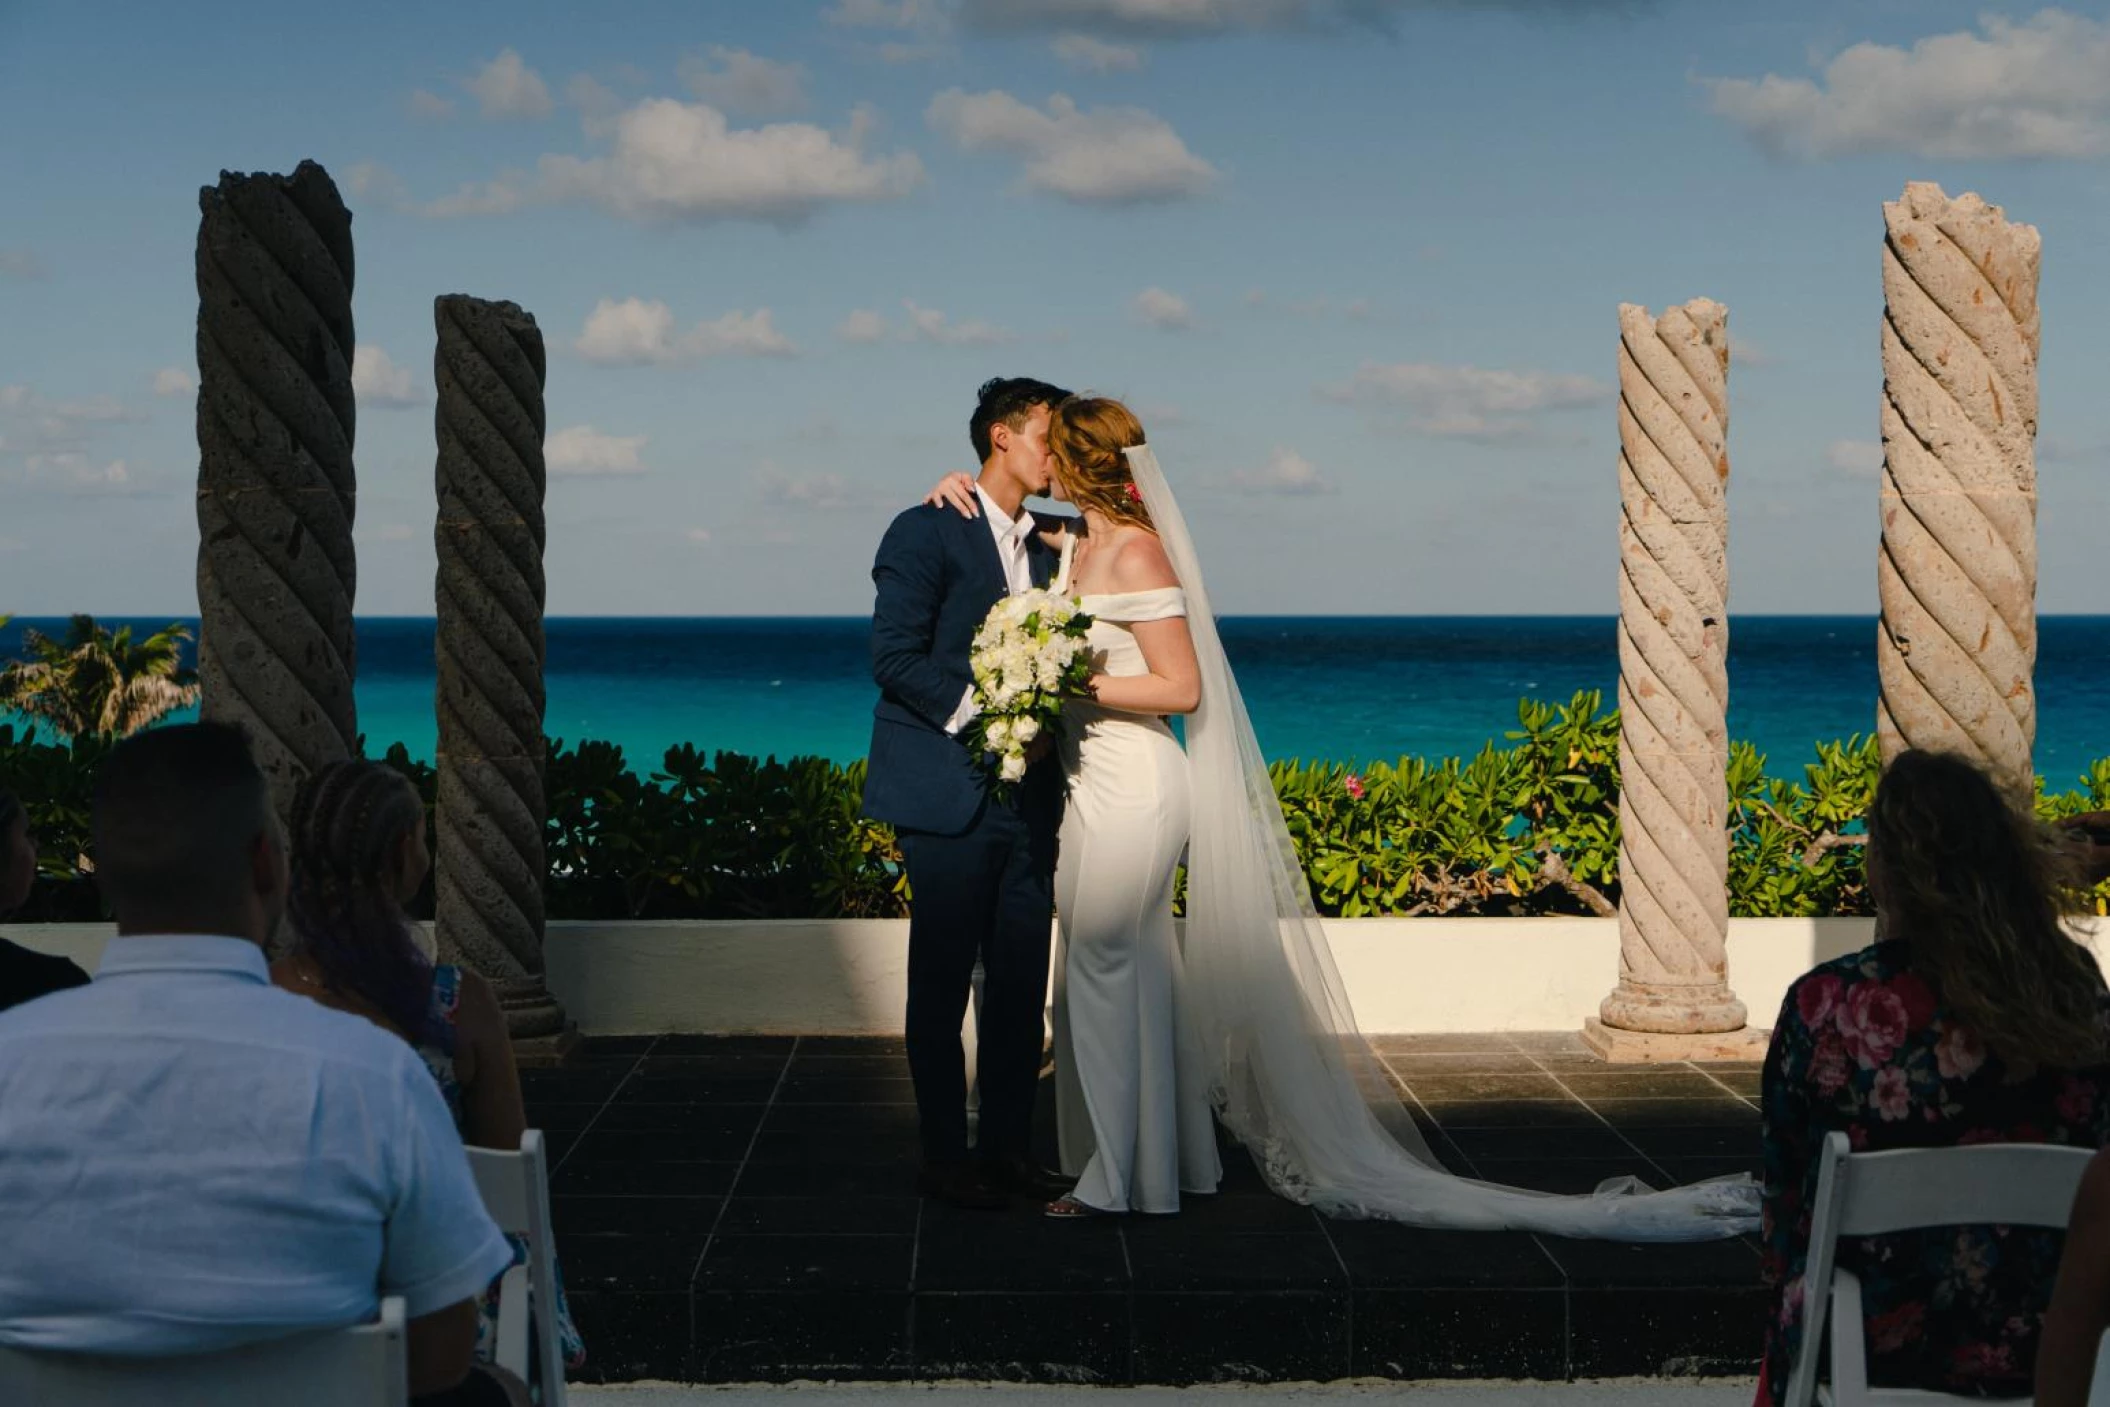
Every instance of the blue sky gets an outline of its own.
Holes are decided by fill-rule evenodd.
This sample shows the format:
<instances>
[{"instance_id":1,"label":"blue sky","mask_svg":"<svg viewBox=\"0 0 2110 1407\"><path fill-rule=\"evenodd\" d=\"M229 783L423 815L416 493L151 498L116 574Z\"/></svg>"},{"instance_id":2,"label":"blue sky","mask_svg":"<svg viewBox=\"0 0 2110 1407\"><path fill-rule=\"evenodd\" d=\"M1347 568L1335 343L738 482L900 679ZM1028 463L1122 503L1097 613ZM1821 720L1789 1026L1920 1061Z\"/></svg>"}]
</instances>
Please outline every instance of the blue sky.
<instances>
[{"instance_id":1,"label":"blue sky","mask_svg":"<svg viewBox=\"0 0 2110 1407\"><path fill-rule=\"evenodd\" d=\"M537 315L549 347L551 613L848 614L869 609L869 553L891 511L970 458L964 423L983 377L1026 373L1127 398L1140 409L1200 537L1219 609L1231 612L1608 612L1616 608L1616 305L1714 297L1731 309L1732 601L1741 612L1874 611L1881 207L1914 178L1978 192L2044 232L2040 604L2045 611L2110 610L2101 546L2110 516L2110 25L2083 11L1925 0L1453 0L716 0L706 3L100 6L0 0L0 365L0 611L191 614L196 191L220 172L325 163L356 213L360 611L428 615L432 601L432 296L451 291L515 300Z\"/></svg>"}]
</instances>

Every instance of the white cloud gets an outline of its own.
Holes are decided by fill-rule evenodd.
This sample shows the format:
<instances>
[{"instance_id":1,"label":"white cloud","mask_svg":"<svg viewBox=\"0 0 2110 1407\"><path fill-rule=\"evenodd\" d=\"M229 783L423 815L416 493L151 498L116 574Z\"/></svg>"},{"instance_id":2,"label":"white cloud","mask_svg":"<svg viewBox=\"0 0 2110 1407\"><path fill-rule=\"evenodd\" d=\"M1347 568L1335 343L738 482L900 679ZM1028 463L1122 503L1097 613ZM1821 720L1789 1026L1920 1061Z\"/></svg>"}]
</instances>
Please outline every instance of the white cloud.
<instances>
[{"instance_id":1,"label":"white cloud","mask_svg":"<svg viewBox=\"0 0 2110 1407\"><path fill-rule=\"evenodd\" d=\"M1257 470L1233 474L1233 486L1247 493L1287 496L1321 496L1336 492L1336 486L1324 478L1306 458L1292 450L1279 446L1274 449L1268 464Z\"/></svg>"},{"instance_id":2,"label":"white cloud","mask_svg":"<svg viewBox=\"0 0 2110 1407\"><path fill-rule=\"evenodd\" d=\"M1737 367L1760 368L1774 366L1778 360L1769 349L1749 341L1732 332L1729 336L1729 346L1732 370Z\"/></svg>"},{"instance_id":3,"label":"white cloud","mask_svg":"<svg viewBox=\"0 0 2110 1407\"><path fill-rule=\"evenodd\" d=\"M926 31L943 30L947 21L936 0L839 0L823 14L828 23L844 27L910 31Z\"/></svg>"},{"instance_id":4,"label":"white cloud","mask_svg":"<svg viewBox=\"0 0 2110 1407\"><path fill-rule=\"evenodd\" d=\"M1218 178L1217 169L1191 152L1174 129L1159 116L1139 108L1080 109L1065 94L1052 95L1044 110L1031 107L999 89L977 94L951 89L936 95L926 114L929 124L965 150L995 150L1021 159L1026 186L1080 204L1129 204L1190 198L1206 192Z\"/></svg>"},{"instance_id":5,"label":"white cloud","mask_svg":"<svg viewBox=\"0 0 2110 1407\"><path fill-rule=\"evenodd\" d=\"M0 278L14 278L30 281L40 280L46 272L41 261L33 251L23 248L19 249L0 249Z\"/></svg>"},{"instance_id":6,"label":"white cloud","mask_svg":"<svg viewBox=\"0 0 2110 1407\"><path fill-rule=\"evenodd\" d=\"M138 474L122 459L100 461L78 451L65 451L48 454L29 454L23 461L23 481L26 487L72 496L91 497L139 497L154 491L152 484Z\"/></svg>"},{"instance_id":7,"label":"white cloud","mask_svg":"<svg viewBox=\"0 0 2110 1407\"><path fill-rule=\"evenodd\" d=\"M413 541L422 535L414 525L402 523L379 523L370 525L362 524L355 529L355 536L363 541L391 543Z\"/></svg>"},{"instance_id":8,"label":"white cloud","mask_svg":"<svg viewBox=\"0 0 2110 1407\"><path fill-rule=\"evenodd\" d=\"M1712 107L1776 156L1819 158L1866 152L1897 152L1940 161L2104 157L2110 152L2110 22L2047 8L2025 21L1987 14L1978 33L1962 31L1925 37L1908 48L1865 42L1848 47L1825 64L1820 81L1770 74L1758 79L1708 78Z\"/></svg>"},{"instance_id":9,"label":"white cloud","mask_svg":"<svg viewBox=\"0 0 2110 1407\"><path fill-rule=\"evenodd\" d=\"M1613 388L1591 377L1575 374L1426 363L1366 364L1344 385L1320 389L1321 397L1341 403L1403 410L1408 427L1425 434L1456 438L1490 440L1523 437L1535 429L1531 417L1541 412L1604 406Z\"/></svg>"},{"instance_id":10,"label":"white cloud","mask_svg":"<svg viewBox=\"0 0 2110 1407\"><path fill-rule=\"evenodd\" d=\"M372 344L362 344L356 347L352 368L352 386L360 406L381 409L400 409L416 407L425 403L424 394L414 383L411 369L394 363L384 349Z\"/></svg>"},{"instance_id":11,"label":"white cloud","mask_svg":"<svg viewBox=\"0 0 2110 1407\"><path fill-rule=\"evenodd\" d=\"M662 98L644 100L610 121L589 124L588 134L610 140L609 154L588 158L546 153L533 173L507 172L423 207L435 217L509 213L534 203L588 203L630 220L695 222L743 218L793 225L829 204L890 200L904 196L923 182L925 172L913 152L868 156L862 147L874 123L869 113L857 112L841 135L806 123L781 123L735 130L717 108Z\"/></svg>"},{"instance_id":12,"label":"white cloud","mask_svg":"<svg viewBox=\"0 0 2110 1407\"><path fill-rule=\"evenodd\" d=\"M888 330L885 321L876 311L860 309L850 313L836 329L836 335L842 341L855 344L877 343L885 338Z\"/></svg>"},{"instance_id":13,"label":"white cloud","mask_svg":"<svg viewBox=\"0 0 2110 1407\"><path fill-rule=\"evenodd\" d=\"M712 539L712 533L707 529L698 527L687 530L686 536L689 541L699 544L708 544Z\"/></svg>"},{"instance_id":14,"label":"white cloud","mask_svg":"<svg viewBox=\"0 0 2110 1407\"><path fill-rule=\"evenodd\" d=\"M589 133L599 135L602 123L621 108L623 100L617 92L590 75L582 73L573 76L566 84L566 98L569 104L583 116Z\"/></svg>"},{"instance_id":15,"label":"white cloud","mask_svg":"<svg viewBox=\"0 0 2110 1407\"><path fill-rule=\"evenodd\" d=\"M77 450L86 445L102 426L141 421L146 417L109 394L71 401L54 400L23 384L0 386L0 449L34 455Z\"/></svg>"},{"instance_id":16,"label":"white cloud","mask_svg":"<svg viewBox=\"0 0 2110 1407\"><path fill-rule=\"evenodd\" d=\"M794 478L771 470L765 474L761 487L762 496L767 501L789 507L817 511L837 511L861 505L862 497L846 477L836 474L820 474Z\"/></svg>"},{"instance_id":17,"label":"white cloud","mask_svg":"<svg viewBox=\"0 0 2110 1407\"><path fill-rule=\"evenodd\" d=\"M1194 326L1194 317L1190 306L1184 299L1159 287L1153 286L1140 291L1132 301L1132 310L1143 322L1162 330L1188 330Z\"/></svg>"},{"instance_id":18,"label":"white cloud","mask_svg":"<svg viewBox=\"0 0 2110 1407\"><path fill-rule=\"evenodd\" d=\"M903 299L903 305L908 315L910 326L905 336L911 340L919 340L946 345L992 345L1013 340L1013 334L1003 329L978 320L955 323L943 312L918 305L912 300Z\"/></svg>"},{"instance_id":19,"label":"white cloud","mask_svg":"<svg viewBox=\"0 0 2110 1407\"><path fill-rule=\"evenodd\" d=\"M369 200L386 209L402 209L409 206L410 198L407 186L393 170L379 162L364 160L353 164L347 172L346 188L355 199Z\"/></svg>"},{"instance_id":20,"label":"white cloud","mask_svg":"<svg viewBox=\"0 0 2110 1407\"><path fill-rule=\"evenodd\" d=\"M412 117L429 121L445 120L454 114L456 106L453 101L424 89L418 89L411 93L405 103L406 110Z\"/></svg>"},{"instance_id":21,"label":"white cloud","mask_svg":"<svg viewBox=\"0 0 2110 1407\"><path fill-rule=\"evenodd\" d=\"M1174 39L1263 31L1382 29L1391 16L1408 11L1461 8L1462 0L961 0L957 13L961 27L986 32L1017 32L1070 29ZM1598 14L1617 15L1643 9L1649 0L1468 0L1474 8L1570 18Z\"/></svg>"},{"instance_id":22,"label":"white cloud","mask_svg":"<svg viewBox=\"0 0 2110 1407\"><path fill-rule=\"evenodd\" d=\"M482 116L493 119L533 119L546 117L554 111L554 105L548 87L538 72L527 66L517 51L508 47L462 85L477 98Z\"/></svg>"},{"instance_id":23,"label":"white cloud","mask_svg":"<svg viewBox=\"0 0 2110 1407\"><path fill-rule=\"evenodd\" d=\"M158 370L154 375L152 385L154 394L158 396L179 396L191 394L197 387L195 376L190 369L180 366L169 366Z\"/></svg>"},{"instance_id":24,"label":"white cloud","mask_svg":"<svg viewBox=\"0 0 2110 1407\"><path fill-rule=\"evenodd\" d=\"M684 82L693 95L721 111L757 116L776 116L805 107L807 70L800 64L774 61L742 49L712 46L708 60L687 56L679 67Z\"/></svg>"},{"instance_id":25,"label":"white cloud","mask_svg":"<svg viewBox=\"0 0 2110 1407\"><path fill-rule=\"evenodd\" d=\"M1258 288L1246 293L1245 300L1248 306L1260 311L1275 312L1312 319L1338 317L1352 321L1364 321L1374 316L1374 305L1369 298L1341 300L1321 295L1297 299L1283 299Z\"/></svg>"},{"instance_id":26,"label":"white cloud","mask_svg":"<svg viewBox=\"0 0 2110 1407\"><path fill-rule=\"evenodd\" d=\"M650 437L603 434L590 425L578 425L550 432L544 440L545 462L549 474L560 476L630 476L646 473L640 453Z\"/></svg>"},{"instance_id":27,"label":"white cloud","mask_svg":"<svg viewBox=\"0 0 2110 1407\"><path fill-rule=\"evenodd\" d=\"M1051 46L1056 57L1075 69L1103 74L1115 72L1135 72L1143 66L1144 54L1139 47L1111 43L1086 34L1066 33L1056 37Z\"/></svg>"},{"instance_id":28,"label":"white cloud","mask_svg":"<svg viewBox=\"0 0 2110 1407\"><path fill-rule=\"evenodd\" d=\"M605 298L599 300L573 347L587 361L605 365L669 365L720 356L792 356L799 349L775 327L771 310L765 307L751 312L734 310L681 332L667 303L633 297L619 301Z\"/></svg>"},{"instance_id":29,"label":"white cloud","mask_svg":"<svg viewBox=\"0 0 2110 1407\"><path fill-rule=\"evenodd\" d=\"M841 0L823 13L827 22L840 27L886 32L909 37L888 39L865 50L887 64L899 65L933 60L953 52L946 39L950 32L950 22L938 0Z\"/></svg>"},{"instance_id":30,"label":"white cloud","mask_svg":"<svg viewBox=\"0 0 2110 1407\"><path fill-rule=\"evenodd\" d=\"M1826 448L1825 459L1831 469L1854 477L1871 478L1879 473L1884 461L1884 449L1880 442L1839 439L1831 442Z\"/></svg>"}]
</instances>

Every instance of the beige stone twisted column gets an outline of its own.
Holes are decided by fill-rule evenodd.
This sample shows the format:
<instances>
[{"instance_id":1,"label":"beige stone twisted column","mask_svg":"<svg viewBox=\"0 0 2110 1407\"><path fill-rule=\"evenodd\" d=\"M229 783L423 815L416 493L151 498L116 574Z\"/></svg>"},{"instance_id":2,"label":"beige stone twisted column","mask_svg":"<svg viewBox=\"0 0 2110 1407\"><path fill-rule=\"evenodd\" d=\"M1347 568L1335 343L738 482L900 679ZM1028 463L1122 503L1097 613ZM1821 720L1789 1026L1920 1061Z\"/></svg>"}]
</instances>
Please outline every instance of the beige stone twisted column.
<instances>
[{"instance_id":1,"label":"beige stone twisted column","mask_svg":"<svg viewBox=\"0 0 2110 1407\"><path fill-rule=\"evenodd\" d=\"M351 217L325 168L304 160L292 176L226 173L199 194L202 216L196 248L199 473L196 506L201 539L197 573L203 718L240 724L248 731L283 816L301 779L317 767L350 756L357 743L353 610L356 576L352 531L355 507Z\"/></svg>"},{"instance_id":2,"label":"beige stone twisted column","mask_svg":"<svg viewBox=\"0 0 2110 1407\"><path fill-rule=\"evenodd\" d=\"M1971 193L1951 200L1933 183L1910 183L1899 202L1885 204L1881 514L1878 732L1885 761L1910 746L1951 750L1974 757L2026 797L2033 786L2036 541L2036 472L2039 234Z\"/></svg>"},{"instance_id":3,"label":"beige stone twisted column","mask_svg":"<svg viewBox=\"0 0 2110 1407\"><path fill-rule=\"evenodd\" d=\"M1745 1010L1727 983L1727 499L1727 309L1701 298L1651 318L1642 306L1621 305L1619 365L1620 487L1622 504L1619 644L1621 729L1620 981L1584 1032L1590 1047L1612 1060L1684 1060L1745 1054L1751 1041Z\"/></svg>"},{"instance_id":4,"label":"beige stone twisted column","mask_svg":"<svg viewBox=\"0 0 2110 1407\"><path fill-rule=\"evenodd\" d=\"M558 1060L577 1039L544 982L545 778L544 704L545 350L534 318L513 304L449 295L436 299L438 787L435 935L444 953L458 954L493 981L523 1059Z\"/></svg>"}]
</instances>

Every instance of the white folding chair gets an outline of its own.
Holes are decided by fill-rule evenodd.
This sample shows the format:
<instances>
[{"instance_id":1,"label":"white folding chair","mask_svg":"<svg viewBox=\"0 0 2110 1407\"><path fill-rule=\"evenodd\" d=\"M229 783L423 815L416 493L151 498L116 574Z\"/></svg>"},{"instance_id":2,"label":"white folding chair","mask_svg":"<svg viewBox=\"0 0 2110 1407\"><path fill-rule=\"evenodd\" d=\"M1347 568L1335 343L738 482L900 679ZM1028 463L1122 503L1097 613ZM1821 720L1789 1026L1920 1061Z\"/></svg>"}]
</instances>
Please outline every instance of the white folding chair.
<instances>
[{"instance_id":1,"label":"white folding chair","mask_svg":"<svg viewBox=\"0 0 2110 1407\"><path fill-rule=\"evenodd\" d=\"M2089 1407L2110 1407L2110 1332L2106 1332L2098 1346L2088 1401Z\"/></svg>"},{"instance_id":2,"label":"white folding chair","mask_svg":"<svg viewBox=\"0 0 2110 1407\"><path fill-rule=\"evenodd\" d=\"M1808 1407L1813 1400L1839 1407L1871 1407L1875 1404L1949 1404L1961 1400L1946 1394L1907 1389L1871 1389L1867 1384L1866 1335L1860 1282L1835 1262L1839 1238L1874 1236L1927 1227L1988 1224L2065 1228L2079 1184L2094 1150L2043 1144L1994 1144L1853 1154L1844 1132L1829 1133L1823 1149L1806 1265L1802 1334L1785 1401L1788 1407ZM1828 1337L1831 1355L1830 1389L1817 1385L1818 1360Z\"/></svg>"},{"instance_id":3,"label":"white folding chair","mask_svg":"<svg viewBox=\"0 0 2110 1407\"><path fill-rule=\"evenodd\" d=\"M403 1407L409 1400L405 1301L389 1296L373 1323L299 1335L209 1354L144 1358L44 1352L0 1347L0 1404L63 1404L67 1407L219 1407L239 1403L297 1403L304 1407Z\"/></svg>"},{"instance_id":4,"label":"white folding chair","mask_svg":"<svg viewBox=\"0 0 2110 1407\"><path fill-rule=\"evenodd\" d=\"M500 1280L499 1317L494 1346L494 1362L527 1382L532 1379L529 1370L530 1318L543 1407L566 1407L564 1369L557 1327L552 1228L545 1149L541 1130L526 1129L517 1152L469 1147L466 1152L486 1209L502 1231L525 1237L529 1247L528 1264L510 1268Z\"/></svg>"}]
</instances>

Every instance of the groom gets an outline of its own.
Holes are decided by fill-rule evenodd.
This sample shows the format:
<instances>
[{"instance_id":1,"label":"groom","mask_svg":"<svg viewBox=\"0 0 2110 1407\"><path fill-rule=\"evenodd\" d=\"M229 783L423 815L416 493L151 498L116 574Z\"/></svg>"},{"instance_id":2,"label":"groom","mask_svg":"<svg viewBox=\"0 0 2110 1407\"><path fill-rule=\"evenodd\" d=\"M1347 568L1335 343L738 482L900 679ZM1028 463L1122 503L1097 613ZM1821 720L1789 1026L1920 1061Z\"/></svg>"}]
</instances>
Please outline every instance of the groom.
<instances>
[{"instance_id":1,"label":"groom","mask_svg":"<svg viewBox=\"0 0 2110 1407\"><path fill-rule=\"evenodd\" d=\"M1041 756L1008 801L991 794L989 768L961 740L974 711L970 653L973 635L1002 596L1048 583L1056 555L1039 542L1024 498L1048 491L1052 470L1046 435L1050 409L1069 394L1044 382L1016 377L984 383L968 428L981 468L977 484L980 518L925 504L905 511L890 525L874 559L873 675L879 688L863 803L864 814L896 828L912 892L905 1040L919 1113L923 1159L918 1191L964 1207L997 1208L1013 1195L1045 1200L1067 1192L1068 1183L1034 1164L1030 1154L1030 1128L1042 1051L1043 1012L1049 965L1056 838L1063 804L1059 763ZM962 1026L976 959L985 971L977 1044L981 1100L975 1157L969 1156Z\"/></svg>"}]
</instances>

